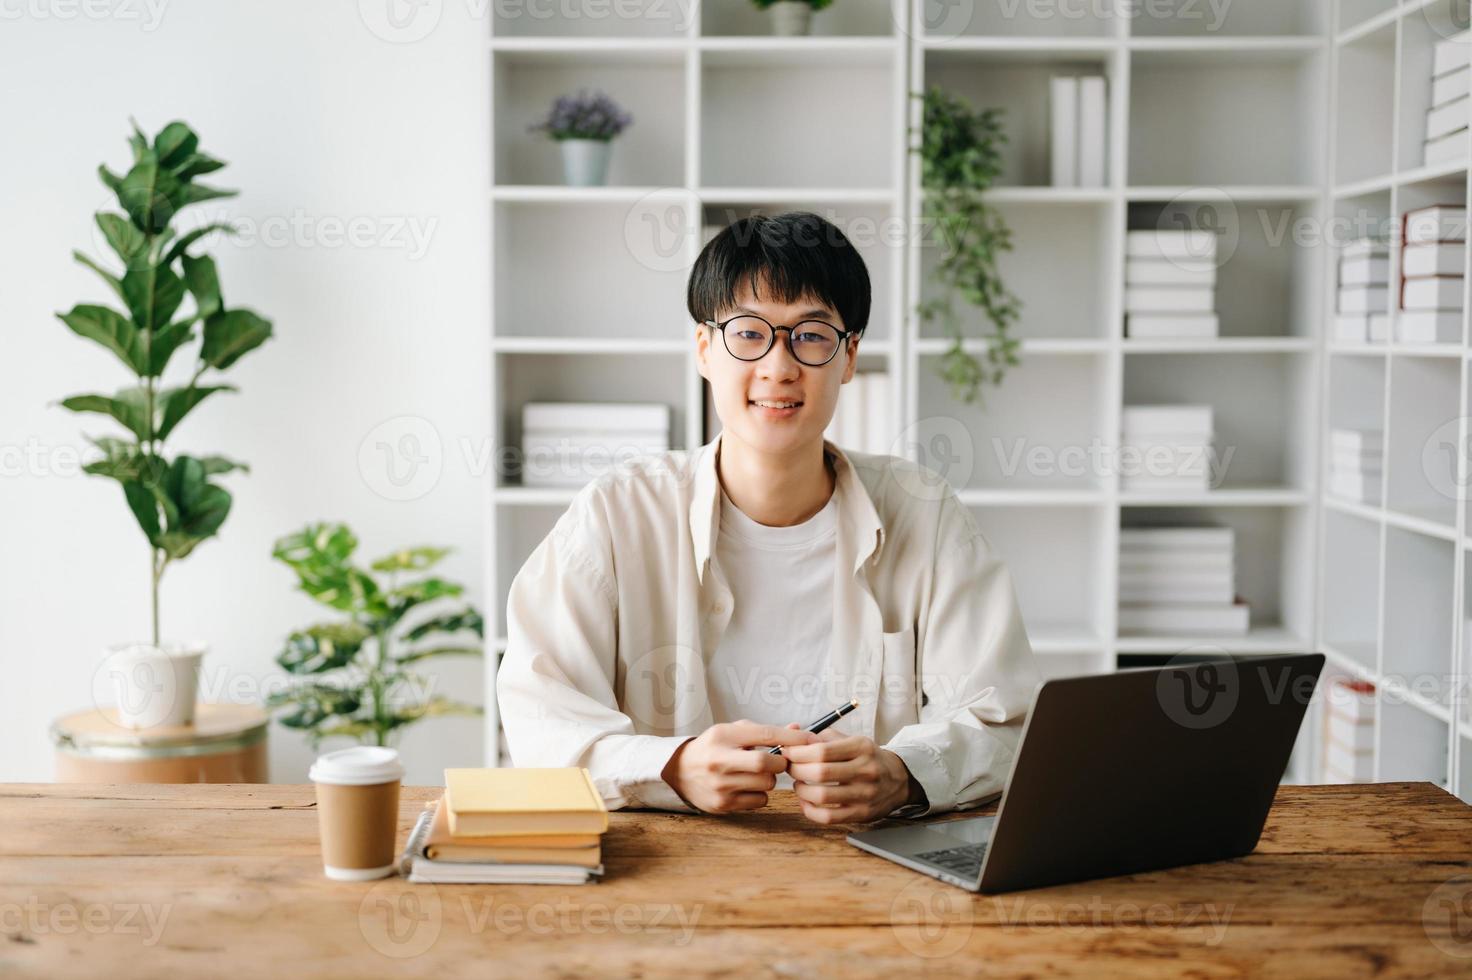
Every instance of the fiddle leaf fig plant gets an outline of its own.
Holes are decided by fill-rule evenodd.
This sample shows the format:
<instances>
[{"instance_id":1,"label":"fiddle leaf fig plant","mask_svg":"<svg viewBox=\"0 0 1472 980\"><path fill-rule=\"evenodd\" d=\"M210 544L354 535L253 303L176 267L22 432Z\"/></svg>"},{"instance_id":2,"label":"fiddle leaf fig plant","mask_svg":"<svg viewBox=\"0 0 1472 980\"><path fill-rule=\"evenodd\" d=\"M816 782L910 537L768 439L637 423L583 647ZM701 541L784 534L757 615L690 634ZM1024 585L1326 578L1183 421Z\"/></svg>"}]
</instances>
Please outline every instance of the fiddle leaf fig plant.
<instances>
[{"instance_id":1,"label":"fiddle leaf fig plant","mask_svg":"<svg viewBox=\"0 0 1472 980\"><path fill-rule=\"evenodd\" d=\"M944 251L930 276L939 293L918 303L916 311L922 323L940 322L952 343L940 359L939 375L949 384L954 396L967 403L979 400L983 384L1000 385L1008 368L1019 364L1019 342L1009 333L1020 313L1020 301L1006 289L997 268L997 255L1012 248L1010 228L983 195L1002 170L1000 146L1006 143L999 109L974 110L966 101L934 86L912 96L923 101L919 144L910 148L921 160L922 218L925 227L934 228ZM979 360L966 349L953 299L957 296L980 309L995 329L985 339L984 360Z\"/></svg>"},{"instance_id":2,"label":"fiddle leaf fig plant","mask_svg":"<svg viewBox=\"0 0 1472 980\"><path fill-rule=\"evenodd\" d=\"M481 614L468 604L446 602L463 596L463 586L429 573L450 551L433 547L408 548L388 554L362 568L351 561L359 541L345 524L312 524L275 542L272 555L295 572L300 590L327 607L346 614L344 619L308 626L290 634L275 661L294 678L291 687L267 697L267 708L283 711L277 719L287 727L304 731L315 748L328 737L347 737L362 743L384 745L405 726L431 716L481 715L482 707L428 694L428 683L409 666L434 657L483 655L484 622Z\"/></svg>"},{"instance_id":3,"label":"fiddle leaf fig plant","mask_svg":"<svg viewBox=\"0 0 1472 980\"><path fill-rule=\"evenodd\" d=\"M164 442L205 399L237 388L219 381L219 375L272 336L272 323L251 310L225 305L215 259L192 248L211 231L234 232L227 223L209 223L179 235L174 222L184 207L238 193L197 183L195 178L222 169L226 163L201 152L197 135L182 121L167 125L150 141L133 121L131 169L121 176L100 165L99 178L116 196L119 210L98 212L94 219L114 257L105 263L75 250L73 258L95 272L111 292L115 305L82 303L57 316L74 333L108 351L135 380L110 394L77 394L59 402L70 411L106 416L120 426L124 435L89 437L102 456L84 467L87 473L116 481L150 547L152 643L159 643L159 586L166 568L218 533L231 508L232 494L212 479L248 467L221 455L166 455ZM179 382L164 379L176 355L198 338L200 342Z\"/></svg>"}]
</instances>

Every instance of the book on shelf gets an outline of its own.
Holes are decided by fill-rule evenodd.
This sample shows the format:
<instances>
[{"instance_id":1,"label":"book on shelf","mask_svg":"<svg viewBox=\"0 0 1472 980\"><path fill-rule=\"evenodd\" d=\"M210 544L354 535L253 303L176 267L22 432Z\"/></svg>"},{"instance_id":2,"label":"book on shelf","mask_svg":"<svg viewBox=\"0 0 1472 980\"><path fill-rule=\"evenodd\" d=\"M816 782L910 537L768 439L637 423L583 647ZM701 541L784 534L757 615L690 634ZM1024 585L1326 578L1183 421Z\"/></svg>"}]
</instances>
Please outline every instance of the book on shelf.
<instances>
[{"instance_id":1,"label":"book on shelf","mask_svg":"<svg viewBox=\"0 0 1472 980\"><path fill-rule=\"evenodd\" d=\"M1464 279L1459 275L1454 277L1431 277L1403 279L1401 291L1401 309L1413 311L1460 311L1463 304Z\"/></svg>"},{"instance_id":2,"label":"book on shelf","mask_svg":"<svg viewBox=\"0 0 1472 980\"><path fill-rule=\"evenodd\" d=\"M1125 260L1125 286L1186 286L1211 288L1215 286L1217 269L1215 262L1209 259L1183 258L1176 259L1150 258L1131 256Z\"/></svg>"},{"instance_id":3,"label":"book on shelf","mask_svg":"<svg viewBox=\"0 0 1472 980\"><path fill-rule=\"evenodd\" d=\"M1079 86L1077 77L1059 76L1050 80L1050 132L1051 182L1054 187L1078 187L1078 120Z\"/></svg>"},{"instance_id":4,"label":"book on shelf","mask_svg":"<svg viewBox=\"0 0 1472 980\"><path fill-rule=\"evenodd\" d=\"M1353 452L1337 449L1331 450L1330 463L1332 471L1373 475L1378 476L1382 469L1383 461L1380 451L1368 452Z\"/></svg>"},{"instance_id":5,"label":"book on shelf","mask_svg":"<svg viewBox=\"0 0 1472 980\"><path fill-rule=\"evenodd\" d=\"M1130 405L1122 407L1121 426L1125 438L1181 434L1204 435L1209 438L1213 431L1214 412L1212 405Z\"/></svg>"},{"instance_id":6,"label":"book on shelf","mask_svg":"<svg viewBox=\"0 0 1472 980\"><path fill-rule=\"evenodd\" d=\"M1212 313L1215 307L1215 292L1212 286L1182 286L1176 287L1154 286L1130 286L1125 289L1124 306L1126 313Z\"/></svg>"},{"instance_id":7,"label":"book on shelf","mask_svg":"<svg viewBox=\"0 0 1472 980\"><path fill-rule=\"evenodd\" d=\"M1185 578L1190 580L1231 578L1235 571L1235 557L1233 547L1175 548L1148 548L1142 549L1122 548L1119 557L1119 571L1122 580L1127 577L1135 579Z\"/></svg>"},{"instance_id":8,"label":"book on shelf","mask_svg":"<svg viewBox=\"0 0 1472 980\"><path fill-rule=\"evenodd\" d=\"M1234 589L1231 580L1224 583L1195 583L1176 581L1159 584L1133 584L1122 580L1119 585L1119 601L1123 603L1151 605L1164 604L1202 604L1233 603Z\"/></svg>"},{"instance_id":9,"label":"book on shelf","mask_svg":"<svg viewBox=\"0 0 1472 980\"><path fill-rule=\"evenodd\" d=\"M558 402L528 402L522 408L523 430L571 431L575 432L608 431L619 433L630 431L668 431L670 427L670 408L665 404L634 403Z\"/></svg>"},{"instance_id":10,"label":"book on shelf","mask_svg":"<svg viewBox=\"0 0 1472 980\"><path fill-rule=\"evenodd\" d=\"M1384 340L1388 338L1389 328L1389 314L1381 311L1376 313L1342 313L1336 314L1333 321L1331 339L1338 343L1364 343L1374 340Z\"/></svg>"},{"instance_id":11,"label":"book on shelf","mask_svg":"<svg viewBox=\"0 0 1472 980\"><path fill-rule=\"evenodd\" d=\"M1338 290L1338 313L1366 314L1387 309L1389 301L1388 286L1355 285L1353 286L1341 286Z\"/></svg>"},{"instance_id":12,"label":"book on shelf","mask_svg":"<svg viewBox=\"0 0 1472 980\"><path fill-rule=\"evenodd\" d=\"M1378 454L1383 451L1383 436L1381 430L1340 428L1335 428L1330 431L1330 445L1332 451L1349 453Z\"/></svg>"},{"instance_id":13,"label":"book on shelf","mask_svg":"<svg viewBox=\"0 0 1472 980\"><path fill-rule=\"evenodd\" d=\"M1472 121L1472 113L1468 112L1472 104L1472 98L1464 97L1427 110L1425 139L1430 141L1467 128Z\"/></svg>"},{"instance_id":14,"label":"book on shelf","mask_svg":"<svg viewBox=\"0 0 1472 980\"><path fill-rule=\"evenodd\" d=\"M1077 103L1078 117L1077 145L1078 149L1078 184L1083 187L1106 187L1107 133L1107 91L1105 78L1101 76L1086 76L1079 79Z\"/></svg>"},{"instance_id":15,"label":"book on shelf","mask_svg":"<svg viewBox=\"0 0 1472 980\"><path fill-rule=\"evenodd\" d=\"M1326 783L1357 783L1371 781L1373 768L1373 755L1371 751L1356 752L1339 743L1327 742L1324 751L1324 774Z\"/></svg>"},{"instance_id":16,"label":"book on shelf","mask_svg":"<svg viewBox=\"0 0 1472 980\"><path fill-rule=\"evenodd\" d=\"M528 402L522 407L521 484L530 487L576 488L635 457L670 450L670 410L667 405L640 403L606 403Z\"/></svg>"},{"instance_id":17,"label":"book on shelf","mask_svg":"<svg viewBox=\"0 0 1472 980\"><path fill-rule=\"evenodd\" d=\"M1328 489L1331 495L1352 502L1375 505L1379 503L1381 480L1381 475L1339 471L1330 471Z\"/></svg>"},{"instance_id":18,"label":"book on shelf","mask_svg":"<svg viewBox=\"0 0 1472 980\"><path fill-rule=\"evenodd\" d=\"M1472 62L1469 58L1469 49L1472 49L1472 31L1464 31L1436 42L1433 49L1433 78L1438 78L1459 70L1467 69Z\"/></svg>"},{"instance_id":19,"label":"book on shelf","mask_svg":"<svg viewBox=\"0 0 1472 980\"><path fill-rule=\"evenodd\" d=\"M1179 552L1224 551L1230 555L1235 548L1235 529L1227 526L1193 526L1123 527L1120 531L1120 549L1138 553L1155 552Z\"/></svg>"},{"instance_id":20,"label":"book on shelf","mask_svg":"<svg viewBox=\"0 0 1472 980\"><path fill-rule=\"evenodd\" d=\"M1472 94L1472 70L1465 66L1434 78L1432 85L1432 107L1440 107Z\"/></svg>"},{"instance_id":21,"label":"book on shelf","mask_svg":"<svg viewBox=\"0 0 1472 980\"><path fill-rule=\"evenodd\" d=\"M1467 159L1469 154L1469 129L1461 129L1440 137L1423 141L1423 163L1428 166L1459 161Z\"/></svg>"},{"instance_id":22,"label":"book on shelf","mask_svg":"<svg viewBox=\"0 0 1472 980\"><path fill-rule=\"evenodd\" d=\"M1176 313L1154 314L1128 313L1126 317L1126 335L1135 339L1211 339L1219 336L1219 322L1216 313Z\"/></svg>"},{"instance_id":23,"label":"book on shelf","mask_svg":"<svg viewBox=\"0 0 1472 980\"><path fill-rule=\"evenodd\" d=\"M1329 711L1327 715L1327 727L1330 741L1341 745L1355 753L1370 752L1373 746L1373 719L1368 718L1357 721L1337 712Z\"/></svg>"},{"instance_id":24,"label":"book on shelf","mask_svg":"<svg viewBox=\"0 0 1472 980\"><path fill-rule=\"evenodd\" d=\"M1402 275L1407 278L1415 278L1431 276L1461 276L1465 273L1466 253L1466 244L1455 242L1433 242L1421 244L1409 244L1404 247L1401 254Z\"/></svg>"},{"instance_id":25,"label":"book on shelf","mask_svg":"<svg viewBox=\"0 0 1472 980\"><path fill-rule=\"evenodd\" d=\"M1388 256L1380 255L1355 258L1341 258L1339 269L1339 282L1341 286L1384 286L1388 284L1390 268Z\"/></svg>"},{"instance_id":26,"label":"book on shelf","mask_svg":"<svg viewBox=\"0 0 1472 980\"><path fill-rule=\"evenodd\" d=\"M1389 256L1389 244L1382 239L1366 237L1347 242L1340 250L1340 261Z\"/></svg>"},{"instance_id":27,"label":"book on shelf","mask_svg":"<svg viewBox=\"0 0 1472 980\"><path fill-rule=\"evenodd\" d=\"M824 434L826 439L846 451L877 454L894 454L897 450L894 444L897 435L894 419L892 383L889 374L882 372L856 372L847 384L842 386L834 414Z\"/></svg>"},{"instance_id":28,"label":"book on shelf","mask_svg":"<svg viewBox=\"0 0 1472 980\"><path fill-rule=\"evenodd\" d=\"M1126 231L1126 258L1151 258L1215 263L1218 234L1207 229L1138 229Z\"/></svg>"},{"instance_id":29,"label":"book on shelf","mask_svg":"<svg viewBox=\"0 0 1472 980\"><path fill-rule=\"evenodd\" d=\"M1402 311L1396 316L1395 329L1398 343L1406 344L1460 343L1462 337L1462 311Z\"/></svg>"},{"instance_id":30,"label":"book on shelf","mask_svg":"<svg viewBox=\"0 0 1472 980\"><path fill-rule=\"evenodd\" d=\"M1386 343L1390 340L1391 328L1391 318L1388 313L1381 312L1370 314L1367 324L1369 343Z\"/></svg>"},{"instance_id":31,"label":"book on shelf","mask_svg":"<svg viewBox=\"0 0 1472 980\"><path fill-rule=\"evenodd\" d=\"M608 812L586 769L578 768L451 768L445 770L445 797L450 833L457 836L494 836L602 834L608 829Z\"/></svg>"},{"instance_id":32,"label":"book on shelf","mask_svg":"<svg viewBox=\"0 0 1472 980\"><path fill-rule=\"evenodd\" d=\"M1407 244L1435 242L1465 242L1467 237L1467 216L1465 207L1455 205L1433 205L1405 212L1402 219L1402 241Z\"/></svg>"},{"instance_id":33,"label":"book on shelf","mask_svg":"<svg viewBox=\"0 0 1472 980\"><path fill-rule=\"evenodd\" d=\"M1194 635L1247 635L1250 622L1250 609L1244 601L1229 603L1141 604L1121 603L1118 610L1118 627L1121 633L1160 633Z\"/></svg>"}]
</instances>

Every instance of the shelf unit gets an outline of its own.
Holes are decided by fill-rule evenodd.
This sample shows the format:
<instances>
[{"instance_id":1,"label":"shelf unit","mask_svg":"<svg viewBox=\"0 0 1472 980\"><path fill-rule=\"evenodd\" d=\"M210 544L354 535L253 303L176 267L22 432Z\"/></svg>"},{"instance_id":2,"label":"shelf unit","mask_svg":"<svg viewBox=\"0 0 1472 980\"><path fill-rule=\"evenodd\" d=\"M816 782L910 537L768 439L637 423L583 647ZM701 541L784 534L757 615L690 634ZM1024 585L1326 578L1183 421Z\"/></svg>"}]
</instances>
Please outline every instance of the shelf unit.
<instances>
[{"instance_id":1,"label":"shelf unit","mask_svg":"<svg viewBox=\"0 0 1472 980\"><path fill-rule=\"evenodd\" d=\"M501 447L518 445L520 404L540 398L664 400L674 408L680 449L701 444L716 431L693 360L682 292L691 262L716 228L746 213L796 207L817 210L858 240L875 283L875 308L859 369L891 372L901 453L924 462L943 434L964 458L947 474L1013 572L1034 646L1048 675L1112 670L1123 659L1220 650L1250 654L1329 649L1337 668L1380 678L1382 578L1378 564L1344 586L1358 601L1331 614L1367 617L1324 623L1323 593L1358 560L1422 561L1421 536L1456 558L1445 641L1457 645L1470 531L1461 507L1427 536L1428 515L1339 505L1321 495L1322 441L1358 377L1383 383L1375 411L1389 411L1391 381L1454 380L1459 405L1466 405L1466 349L1345 351L1327 347L1324 326L1333 310L1332 251L1304 236L1369 199L1389 216L1403 189L1465 180L1465 168L1396 168L1371 139L1345 131L1334 87L1338 62L1347 86L1372 66L1395 78L1401 31L1425 6L1365 0L1238 0L1217 30L1187 17L1003 14L1003 4L950 5L941 0L847 0L815 15L812 38L771 38L763 15L739 0L696 0L689 21L493 21L488 54L492 83L493 429ZM1022 363L979 409L952 400L933 370L948 341L922 328L914 316L935 251L908 230L897 245L873 229L920 229L919 170L906 155L907 127L919 126L918 91L932 83L1006 112L1006 168L989 196L1013 227L1016 249L1001 260L1006 283L1022 298ZM1119 527L1165 521L1226 523L1238 531L1238 588L1253 604L1252 630L1241 637L1124 636L1115 627ZM1185 220L1224 232L1217 296L1223 336L1209 341L1137 341L1123 337L1123 232ZM1122 405L1165 400L1211 401L1218 416L1218 445L1235 448L1220 485L1198 494L1123 493L1112 470L1065 468L1069 451L1117 449ZM553 147L525 131L555 94L582 86L604 88L633 112L636 125L616 143L607 188L562 188ZM1100 188L1047 187L1047 90L1052 73L1078 70L1109 78L1108 185ZM489 493L487 624L498 637L511 576L570 501L573 492L519 487L514 473L500 473ZM1350 94L1386 136L1399 132L1400 88L1380 112L1368 82ZM1314 779L1314 724L1289 775ZM487 758L497 758L493 672L488 672ZM1390 595L1397 622L1414 616L1415 596ZM557 289L554 272L578 268L579 289ZM1409 727L1386 738L1391 747L1414 744ZM1448 774L1455 775L1456 746L1448 742ZM1055 466L1027 463L1034 448Z\"/></svg>"},{"instance_id":2,"label":"shelf unit","mask_svg":"<svg viewBox=\"0 0 1472 980\"><path fill-rule=\"evenodd\" d=\"M1385 434L1385 457L1378 504L1336 500L1322 480L1318 618L1320 644L1334 673L1370 681L1377 686L1373 772L1376 779L1429 779L1472 802L1472 729L1463 677L1472 664L1463 652L1463 619L1472 609L1468 596L1469 528L1466 500L1468 420L1466 314L1463 343L1431 345L1373 344L1325 347L1321 445L1332 428L1379 429ZM1330 182L1333 214L1350 233L1339 242L1373 230L1391 236L1392 296L1398 294L1399 245L1393 234L1400 214L1431 203L1468 204L1468 160L1427 166L1422 163L1422 125L1429 104L1432 46L1468 25L1466 0L1338 0L1332 47ZM1326 248L1326 321L1332 314L1334 248Z\"/></svg>"}]
</instances>

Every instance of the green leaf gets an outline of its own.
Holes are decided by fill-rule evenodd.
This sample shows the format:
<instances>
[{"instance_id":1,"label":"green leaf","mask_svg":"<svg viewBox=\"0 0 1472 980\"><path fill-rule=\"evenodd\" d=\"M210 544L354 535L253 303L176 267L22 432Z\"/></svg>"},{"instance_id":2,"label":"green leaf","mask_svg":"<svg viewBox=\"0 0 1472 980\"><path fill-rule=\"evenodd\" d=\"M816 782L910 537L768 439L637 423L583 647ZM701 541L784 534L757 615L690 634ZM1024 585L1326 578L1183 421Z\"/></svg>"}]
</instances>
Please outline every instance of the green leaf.
<instances>
[{"instance_id":1,"label":"green leaf","mask_svg":"<svg viewBox=\"0 0 1472 980\"><path fill-rule=\"evenodd\" d=\"M174 199L179 192L180 186L172 174L161 170L151 154L139 161L122 180L118 190L119 202L133 223L141 230L150 234L157 234L167 227L178 207Z\"/></svg>"},{"instance_id":2,"label":"green leaf","mask_svg":"<svg viewBox=\"0 0 1472 980\"><path fill-rule=\"evenodd\" d=\"M357 547L358 540L346 525L321 523L309 525L301 531L278 538L273 547L273 557L294 568L325 563L339 565L346 563Z\"/></svg>"},{"instance_id":3,"label":"green leaf","mask_svg":"<svg viewBox=\"0 0 1472 980\"><path fill-rule=\"evenodd\" d=\"M204 337L200 356L203 361L215 369L227 369L240 357L264 343L272 335L272 324L251 311L243 308L237 308L222 313L207 320L204 327Z\"/></svg>"},{"instance_id":4,"label":"green leaf","mask_svg":"<svg viewBox=\"0 0 1472 980\"><path fill-rule=\"evenodd\" d=\"M463 592L463 586L440 578L429 578L406 584L386 594L392 599L400 599L411 600L415 603L427 602L438 598L460 596Z\"/></svg>"},{"instance_id":5,"label":"green leaf","mask_svg":"<svg viewBox=\"0 0 1472 980\"><path fill-rule=\"evenodd\" d=\"M238 470L249 473L249 465L217 455L213 455L199 458L206 476L219 475Z\"/></svg>"},{"instance_id":6,"label":"green leaf","mask_svg":"<svg viewBox=\"0 0 1472 980\"><path fill-rule=\"evenodd\" d=\"M134 268L147 258L148 242L147 237L124 216L108 212L100 212L95 215L95 220L109 245L122 261L125 269Z\"/></svg>"},{"instance_id":7,"label":"green leaf","mask_svg":"<svg viewBox=\"0 0 1472 980\"><path fill-rule=\"evenodd\" d=\"M160 132L153 143L160 165L172 169L194 153L198 145L198 136L183 122L176 121L168 124Z\"/></svg>"},{"instance_id":8,"label":"green leaf","mask_svg":"<svg viewBox=\"0 0 1472 980\"><path fill-rule=\"evenodd\" d=\"M200 543L216 534L229 513L233 497L225 489L208 481L201 461L190 456L181 456L175 459L163 481L162 494L173 506L174 513L169 515L168 527L159 537L158 545L173 559L186 557Z\"/></svg>"},{"instance_id":9,"label":"green leaf","mask_svg":"<svg viewBox=\"0 0 1472 980\"><path fill-rule=\"evenodd\" d=\"M238 234L236 228L227 222L213 222L189 232L182 236L172 247L165 258L163 264L168 265L185 254L188 247L205 236L218 230L228 235Z\"/></svg>"},{"instance_id":10,"label":"green leaf","mask_svg":"<svg viewBox=\"0 0 1472 980\"><path fill-rule=\"evenodd\" d=\"M150 351L148 376L159 377L163 375L169 361L178 348L194 339L192 328L194 317L185 319L173 322L153 332Z\"/></svg>"},{"instance_id":11,"label":"green leaf","mask_svg":"<svg viewBox=\"0 0 1472 980\"><path fill-rule=\"evenodd\" d=\"M389 715L387 720L390 728L400 727L428 717L469 716L481 716L484 710L479 706L457 701L437 695L421 704L400 709Z\"/></svg>"},{"instance_id":12,"label":"green leaf","mask_svg":"<svg viewBox=\"0 0 1472 980\"><path fill-rule=\"evenodd\" d=\"M172 200L177 208L182 208L189 205L209 200L238 196L239 191L213 188L191 182L180 184L172 196Z\"/></svg>"},{"instance_id":13,"label":"green leaf","mask_svg":"<svg viewBox=\"0 0 1472 980\"><path fill-rule=\"evenodd\" d=\"M361 708L363 701L361 691L320 683L304 683L282 692L275 692L267 698L267 706L273 708L290 706L296 709L277 719L286 727L311 730L334 716L350 716Z\"/></svg>"},{"instance_id":14,"label":"green leaf","mask_svg":"<svg viewBox=\"0 0 1472 980\"><path fill-rule=\"evenodd\" d=\"M166 438L183 418L196 406L212 394L221 391L237 391L237 387L230 385L218 386L193 386L165 389L159 393L158 400L162 413L156 439L162 440Z\"/></svg>"},{"instance_id":15,"label":"green leaf","mask_svg":"<svg viewBox=\"0 0 1472 980\"><path fill-rule=\"evenodd\" d=\"M181 304L185 294L185 284L168 266L147 264L140 268L129 269L122 278L122 287L135 323L141 330L153 330L166 326Z\"/></svg>"},{"instance_id":16,"label":"green leaf","mask_svg":"<svg viewBox=\"0 0 1472 980\"><path fill-rule=\"evenodd\" d=\"M104 184L115 193L121 194L123 178L115 174L104 165L99 165L98 171L99 177Z\"/></svg>"},{"instance_id":17,"label":"green leaf","mask_svg":"<svg viewBox=\"0 0 1472 980\"><path fill-rule=\"evenodd\" d=\"M340 668L351 663L371 634L365 627L352 622L315 625L289 635L284 650L275 659L280 666L293 674L312 674Z\"/></svg>"},{"instance_id":18,"label":"green leaf","mask_svg":"<svg viewBox=\"0 0 1472 980\"><path fill-rule=\"evenodd\" d=\"M222 168L226 165L224 161L219 160L202 153L193 153L174 167L174 175L181 180L189 180L194 177L213 172Z\"/></svg>"},{"instance_id":19,"label":"green leaf","mask_svg":"<svg viewBox=\"0 0 1472 980\"><path fill-rule=\"evenodd\" d=\"M160 457L144 453L137 443L109 437L100 437L89 440L104 453L101 458L84 465L83 470L90 474L111 478L121 483L136 482L146 484L158 481L167 470L167 466Z\"/></svg>"},{"instance_id":20,"label":"green leaf","mask_svg":"<svg viewBox=\"0 0 1472 980\"><path fill-rule=\"evenodd\" d=\"M483 638L484 634L484 622L480 613L470 608L459 612L442 615L423 621L404 633L405 641L413 642L433 633L453 633L463 631L470 631Z\"/></svg>"},{"instance_id":21,"label":"green leaf","mask_svg":"<svg viewBox=\"0 0 1472 980\"><path fill-rule=\"evenodd\" d=\"M311 524L301 531L278 539L273 548L273 556L293 569L297 573L300 589L320 602L337 609L357 613L377 613L382 610L378 587L371 577L351 566L350 558L357 545L357 539L344 524Z\"/></svg>"},{"instance_id":22,"label":"green leaf","mask_svg":"<svg viewBox=\"0 0 1472 980\"><path fill-rule=\"evenodd\" d=\"M57 315L73 332L110 350L134 373L141 375L147 373L143 349L143 341L134 323L119 313L107 307L80 303L67 313Z\"/></svg>"},{"instance_id":23,"label":"green leaf","mask_svg":"<svg viewBox=\"0 0 1472 980\"><path fill-rule=\"evenodd\" d=\"M450 553L450 549L426 546L400 550L374 561L370 566L373 570L381 572L416 571L423 571L435 565Z\"/></svg>"},{"instance_id":24,"label":"green leaf","mask_svg":"<svg viewBox=\"0 0 1472 980\"><path fill-rule=\"evenodd\" d=\"M147 414L146 391L141 388L120 389L113 397L91 394L73 396L62 401L61 405L71 411L109 415L127 428L142 441L147 441L151 436L149 429Z\"/></svg>"},{"instance_id":25,"label":"green leaf","mask_svg":"<svg viewBox=\"0 0 1472 980\"><path fill-rule=\"evenodd\" d=\"M120 279L88 256L77 250L73 250L72 255L77 262L86 266L102 278L113 291L116 296L126 304L128 299L123 291Z\"/></svg>"},{"instance_id":26,"label":"green leaf","mask_svg":"<svg viewBox=\"0 0 1472 980\"><path fill-rule=\"evenodd\" d=\"M152 488L138 481L124 481L122 487L128 505L149 543L158 548L161 530L155 493Z\"/></svg>"},{"instance_id":27,"label":"green leaf","mask_svg":"<svg viewBox=\"0 0 1472 980\"><path fill-rule=\"evenodd\" d=\"M149 141L135 119L129 118L131 130L129 142L133 152L135 161L143 158L149 152Z\"/></svg>"},{"instance_id":28,"label":"green leaf","mask_svg":"<svg viewBox=\"0 0 1472 980\"><path fill-rule=\"evenodd\" d=\"M222 305L222 298L215 261L209 256L194 257L185 254L182 260L184 272L184 279L189 292L194 298L198 308L198 316L208 324L208 320L220 312Z\"/></svg>"},{"instance_id":29,"label":"green leaf","mask_svg":"<svg viewBox=\"0 0 1472 980\"><path fill-rule=\"evenodd\" d=\"M479 647L445 646L405 652L393 658L396 663L406 664L434 657L453 656L482 656L484 651Z\"/></svg>"}]
</instances>

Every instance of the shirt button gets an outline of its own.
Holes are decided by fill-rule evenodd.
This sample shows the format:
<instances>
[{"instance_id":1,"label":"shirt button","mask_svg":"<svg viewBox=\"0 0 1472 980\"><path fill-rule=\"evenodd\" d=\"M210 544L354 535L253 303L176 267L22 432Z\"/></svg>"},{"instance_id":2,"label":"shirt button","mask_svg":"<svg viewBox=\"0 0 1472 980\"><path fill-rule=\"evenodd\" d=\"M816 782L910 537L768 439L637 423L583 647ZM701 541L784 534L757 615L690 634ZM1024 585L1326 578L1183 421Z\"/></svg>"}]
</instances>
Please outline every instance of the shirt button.
<instances>
[{"instance_id":1,"label":"shirt button","mask_svg":"<svg viewBox=\"0 0 1472 980\"><path fill-rule=\"evenodd\" d=\"M713 612L719 614L724 612L724 604L718 601L711 606Z\"/></svg>"}]
</instances>

